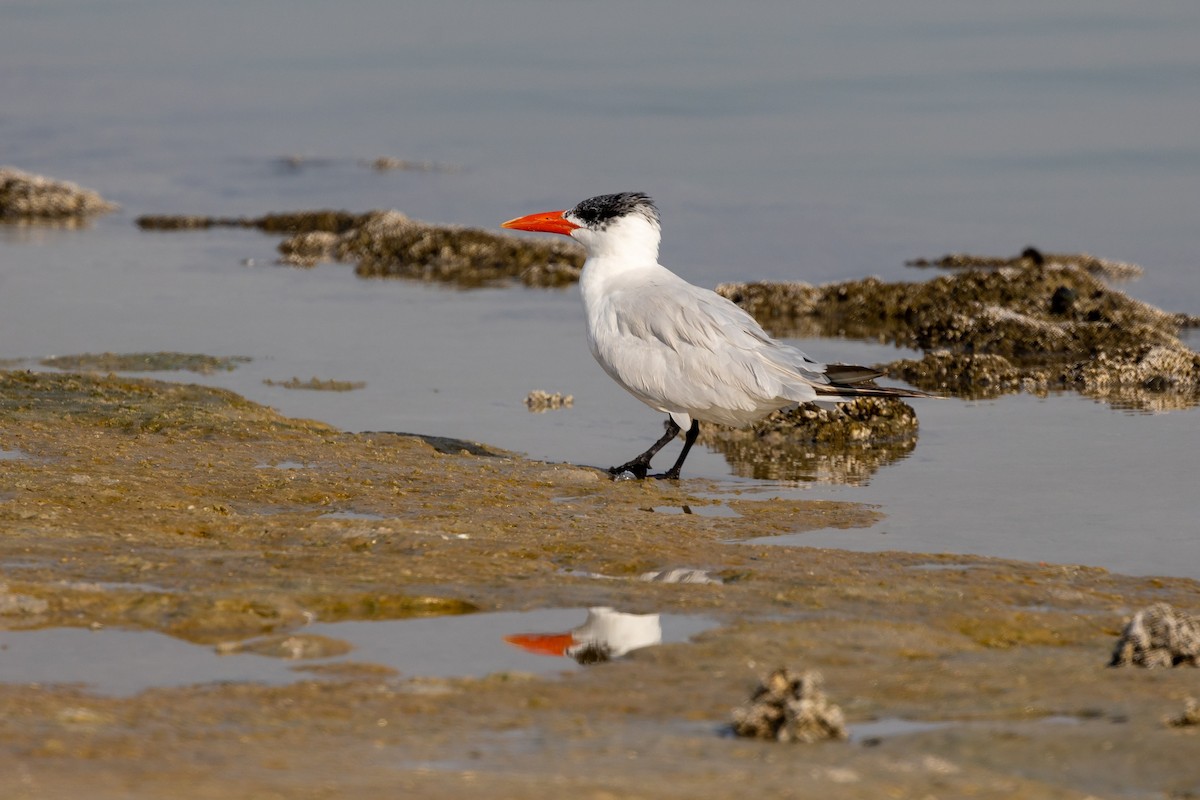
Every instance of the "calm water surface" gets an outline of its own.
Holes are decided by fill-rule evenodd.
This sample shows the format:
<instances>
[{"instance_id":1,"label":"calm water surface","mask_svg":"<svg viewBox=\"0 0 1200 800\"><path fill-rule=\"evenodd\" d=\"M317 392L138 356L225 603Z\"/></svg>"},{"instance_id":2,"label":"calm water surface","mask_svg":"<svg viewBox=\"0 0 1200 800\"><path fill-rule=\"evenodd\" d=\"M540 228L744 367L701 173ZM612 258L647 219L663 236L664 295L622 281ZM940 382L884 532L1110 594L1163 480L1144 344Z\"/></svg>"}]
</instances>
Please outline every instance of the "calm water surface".
<instances>
[{"instance_id":1,"label":"calm water surface","mask_svg":"<svg viewBox=\"0 0 1200 800\"><path fill-rule=\"evenodd\" d=\"M124 207L84 231L0 227L0 359L100 351L174 350L254 357L236 372L184 379L224 385L290 414L320 418L350 429L412 431L480 440L549 460L608 465L638 453L659 430L657 416L612 384L586 353L577 291L488 290L464 292L400 282L358 280L341 265L305 271L274 267L274 240L249 231L142 234L131 222L142 213L252 214L304 208L396 208L419 218L489 227L521 213L565 206L598 192L640 188L657 197L666 221L663 262L703 286L739 279L925 279L902 265L906 258L956 251L1013 254L1030 243L1051 251L1085 250L1147 267L1130 293L1171 310L1200 313L1196 209L1200 207L1200 7L1191 2L1016 2L980 7L947 2L850 2L822 9L786 3L446 2L419 6L386 2L183 2L41 0L0 4L0 162L91 186ZM866 486L781 485L736 478L720 455L699 452L689 462L692 475L720 480L724 489L877 502L888 518L872 529L795 537L826 546L961 552L1101 565L1122 571L1200 576L1200 526L1194 513L1199 413L1130 414L1068 395L920 404L921 438L910 458L882 469ZM820 340L800 344L825 360L890 360L897 351L857 342ZM367 381L367 389L348 393L300 392L262 384L292 377ZM360 162L384 155L458 165L454 172L373 172ZM575 394L574 409L532 416L522 398L534 388Z\"/></svg>"}]
</instances>

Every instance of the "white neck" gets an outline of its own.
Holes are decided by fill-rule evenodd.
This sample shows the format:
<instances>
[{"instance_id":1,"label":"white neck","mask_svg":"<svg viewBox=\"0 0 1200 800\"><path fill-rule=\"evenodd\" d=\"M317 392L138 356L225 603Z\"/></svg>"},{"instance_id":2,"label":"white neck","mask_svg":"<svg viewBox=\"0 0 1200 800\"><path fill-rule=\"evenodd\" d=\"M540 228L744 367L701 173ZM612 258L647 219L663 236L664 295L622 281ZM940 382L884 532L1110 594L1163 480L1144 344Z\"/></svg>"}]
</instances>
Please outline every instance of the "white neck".
<instances>
[{"instance_id":1,"label":"white neck","mask_svg":"<svg viewBox=\"0 0 1200 800\"><path fill-rule=\"evenodd\" d=\"M657 263L661 235L659 226L640 215L634 214L613 221L602 231L594 231L585 227L574 230L571 235L585 246L588 254L588 261L602 261L623 264L633 267Z\"/></svg>"}]
</instances>

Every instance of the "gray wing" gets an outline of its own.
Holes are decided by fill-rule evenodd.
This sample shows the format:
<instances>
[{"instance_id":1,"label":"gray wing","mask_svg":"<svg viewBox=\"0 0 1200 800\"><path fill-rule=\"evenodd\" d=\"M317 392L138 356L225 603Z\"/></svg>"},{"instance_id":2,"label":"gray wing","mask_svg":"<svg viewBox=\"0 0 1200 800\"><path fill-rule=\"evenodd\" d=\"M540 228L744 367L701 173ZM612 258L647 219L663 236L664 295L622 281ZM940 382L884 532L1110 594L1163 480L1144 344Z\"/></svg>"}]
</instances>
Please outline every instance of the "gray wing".
<instances>
[{"instance_id":1,"label":"gray wing","mask_svg":"<svg viewBox=\"0 0 1200 800\"><path fill-rule=\"evenodd\" d=\"M720 295L689 284L663 269L663 273L611 291L606 298L606 317L611 329L597 356L610 374L648 404L664 410L703 411L707 409L725 409L748 414L818 397L814 386L829 385L825 365L808 358L801 350L773 341L750 315Z\"/></svg>"}]
</instances>

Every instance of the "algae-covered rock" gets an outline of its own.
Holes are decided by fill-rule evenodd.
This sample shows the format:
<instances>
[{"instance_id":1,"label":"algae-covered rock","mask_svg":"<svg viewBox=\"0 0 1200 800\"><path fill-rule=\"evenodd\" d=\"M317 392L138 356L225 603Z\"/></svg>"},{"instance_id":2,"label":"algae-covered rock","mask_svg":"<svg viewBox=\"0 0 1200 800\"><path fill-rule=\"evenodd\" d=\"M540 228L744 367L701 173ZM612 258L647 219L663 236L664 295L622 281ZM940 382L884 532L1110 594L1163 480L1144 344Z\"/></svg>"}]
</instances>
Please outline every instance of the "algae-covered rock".
<instances>
[{"instance_id":1,"label":"algae-covered rock","mask_svg":"<svg viewBox=\"0 0 1200 800\"><path fill-rule=\"evenodd\" d=\"M332 379L320 379L315 376L307 380L302 380L297 377L279 381L265 378L262 382L266 385L298 390L326 391L343 392L365 388L367 382L359 381L343 381Z\"/></svg>"},{"instance_id":2,"label":"algae-covered rock","mask_svg":"<svg viewBox=\"0 0 1200 800\"><path fill-rule=\"evenodd\" d=\"M450 283L463 287L490 285L518 279L527 285L544 287L566 285L576 281L583 262L582 249L570 242L530 240L464 227L433 225L411 219L397 212L377 212L369 215L363 224L341 236L336 247L336 255L341 260L354 262L356 274L363 277L403 277Z\"/></svg>"},{"instance_id":3,"label":"algae-covered rock","mask_svg":"<svg viewBox=\"0 0 1200 800\"><path fill-rule=\"evenodd\" d=\"M147 382L108 377L97 374L58 374L26 372L0 372L0 419L31 413L44 408L54 408L56 413L78 422L131 433L184 433L202 437L218 429L250 435L257 425L286 428L297 423L274 414L230 391L187 384L163 384L161 388ZM304 427L328 431L334 430L320 423L305 420Z\"/></svg>"},{"instance_id":4,"label":"algae-covered rock","mask_svg":"<svg viewBox=\"0 0 1200 800\"><path fill-rule=\"evenodd\" d=\"M982 353L963 353L940 349L928 353L920 360L905 359L888 365L889 373L896 378L914 383L918 381L938 386L941 391L961 397L973 399L991 398L1021 390L1045 390L1048 384L1048 376L1033 376L1032 370L1021 370L1002 355Z\"/></svg>"},{"instance_id":5,"label":"algae-covered rock","mask_svg":"<svg viewBox=\"0 0 1200 800\"><path fill-rule=\"evenodd\" d=\"M221 226L257 228L266 232L290 234L279 246L281 264L312 266L323 260L353 263L359 277L398 277L453 284L461 288L499 285L516 280L533 287L561 287L578 281L584 258L582 248L570 242L527 239L460 226L437 225L412 219L397 211L377 211L361 214L342 211L317 211L271 214L260 217L141 216L136 223L146 230L188 230Z\"/></svg>"},{"instance_id":6,"label":"algae-covered rock","mask_svg":"<svg viewBox=\"0 0 1200 800\"><path fill-rule=\"evenodd\" d=\"M344 211L323 209L310 211L276 213L255 217L223 217L200 215L141 215L134 222L140 229L165 231L203 229L222 227L256 228L271 233L295 233L322 232L341 233L362 223L366 215Z\"/></svg>"},{"instance_id":7,"label":"algae-covered rock","mask_svg":"<svg viewBox=\"0 0 1200 800\"><path fill-rule=\"evenodd\" d=\"M1146 408L1193 405L1200 400L1200 356L1183 345L1178 336L1182 327L1196 324L1196 318L1166 312L1115 290L1077 264L1029 264L1025 266L960 272L921 283L887 283L875 278L816 287L803 284L724 284L718 291L738 303L777 335L819 335L874 339L927 352L922 359L901 361L889 367L889 372L926 390L969 396L989 396L1022 388L1071 389L1123 406Z\"/></svg>"},{"instance_id":8,"label":"algae-covered rock","mask_svg":"<svg viewBox=\"0 0 1200 800\"><path fill-rule=\"evenodd\" d=\"M0 222L43 220L68 222L115 210L117 205L102 198L98 193L69 182L56 180L8 167L0 167Z\"/></svg>"},{"instance_id":9,"label":"algae-covered rock","mask_svg":"<svg viewBox=\"0 0 1200 800\"><path fill-rule=\"evenodd\" d=\"M740 429L706 423L701 423L701 439L709 447L722 453L738 475L760 479L827 482L858 484L866 480L881 467L907 456L916 446L918 427L917 415L909 405L895 398L861 397L833 408L824 408L810 403L776 411L748 428Z\"/></svg>"},{"instance_id":10,"label":"algae-covered rock","mask_svg":"<svg viewBox=\"0 0 1200 800\"><path fill-rule=\"evenodd\" d=\"M1027 247L1017 256L1003 257L958 253L948 254L933 260L922 258L907 261L906 265L916 267L934 267L944 269L969 269L1036 266L1051 264L1079 267L1088 272L1110 280L1127 280L1139 277L1145 272L1139 265L1097 257L1087 253L1045 253L1033 247Z\"/></svg>"},{"instance_id":11,"label":"algae-covered rock","mask_svg":"<svg viewBox=\"0 0 1200 800\"><path fill-rule=\"evenodd\" d=\"M232 371L239 365L250 361L249 357L237 356L225 357L173 352L136 353L120 354L107 352L98 354L83 354L48 357L40 360L41 365L63 370L81 370L107 372L171 371L184 370L202 374L210 374L217 371Z\"/></svg>"},{"instance_id":12,"label":"algae-covered rock","mask_svg":"<svg viewBox=\"0 0 1200 800\"><path fill-rule=\"evenodd\" d=\"M278 246L281 255L280 263L297 266L311 267L322 261L334 260L339 239L336 233L325 231L309 231L293 235Z\"/></svg>"}]
</instances>

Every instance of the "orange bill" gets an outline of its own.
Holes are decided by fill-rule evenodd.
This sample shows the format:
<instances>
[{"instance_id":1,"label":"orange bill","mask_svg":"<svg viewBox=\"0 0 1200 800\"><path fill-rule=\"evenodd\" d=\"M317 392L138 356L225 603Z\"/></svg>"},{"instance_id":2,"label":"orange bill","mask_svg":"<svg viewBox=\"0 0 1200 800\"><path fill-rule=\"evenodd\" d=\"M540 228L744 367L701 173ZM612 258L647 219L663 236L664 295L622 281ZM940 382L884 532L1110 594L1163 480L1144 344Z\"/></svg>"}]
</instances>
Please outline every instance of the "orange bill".
<instances>
[{"instance_id":1,"label":"orange bill","mask_svg":"<svg viewBox=\"0 0 1200 800\"><path fill-rule=\"evenodd\" d=\"M532 653L542 655L562 656L566 654L567 649L576 643L574 637L569 633L561 634L517 634L504 637L505 641Z\"/></svg>"},{"instance_id":2,"label":"orange bill","mask_svg":"<svg viewBox=\"0 0 1200 800\"><path fill-rule=\"evenodd\" d=\"M507 221L501 224L501 227L506 228L526 231L545 232L567 235L580 226L565 219L566 210L542 212L532 214Z\"/></svg>"}]
</instances>

